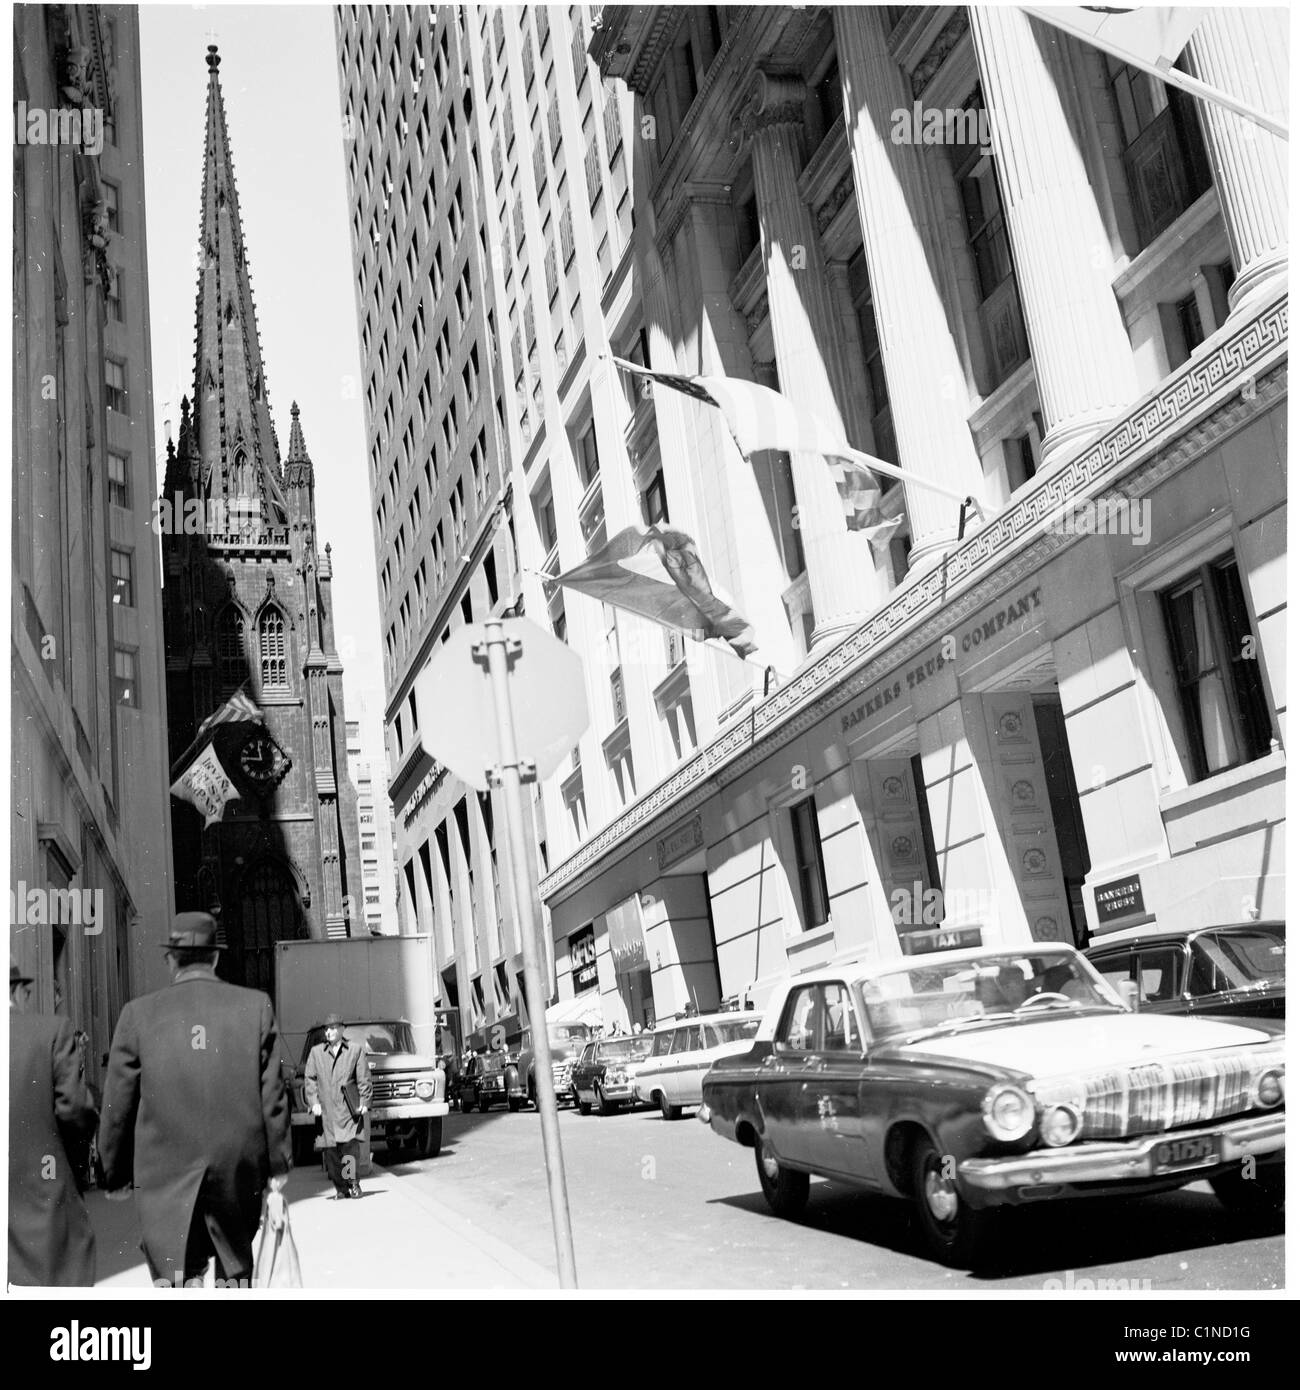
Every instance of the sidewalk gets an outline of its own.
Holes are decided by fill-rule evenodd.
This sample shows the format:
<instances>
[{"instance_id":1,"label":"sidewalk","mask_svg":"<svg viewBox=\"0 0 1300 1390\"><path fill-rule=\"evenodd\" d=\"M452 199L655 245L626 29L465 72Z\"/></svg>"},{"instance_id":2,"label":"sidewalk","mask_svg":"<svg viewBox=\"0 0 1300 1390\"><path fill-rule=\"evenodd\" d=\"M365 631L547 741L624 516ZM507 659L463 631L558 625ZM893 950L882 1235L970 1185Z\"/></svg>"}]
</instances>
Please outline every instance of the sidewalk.
<instances>
[{"instance_id":1,"label":"sidewalk","mask_svg":"<svg viewBox=\"0 0 1300 1390\"><path fill-rule=\"evenodd\" d=\"M285 1189L306 1288L325 1290L363 1289L508 1290L557 1288L556 1276L430 1197L413 1178L375 1166L363 1181L363 1199L337 1202L326 1199L332 1189L318 1166L294 1170ZM109 1202L101 1192L87 1193L87 1204L97 1237L97 1288L147 1288L150 1280L141 1252L133 1202Z\"/></svg>"}]
</instances>

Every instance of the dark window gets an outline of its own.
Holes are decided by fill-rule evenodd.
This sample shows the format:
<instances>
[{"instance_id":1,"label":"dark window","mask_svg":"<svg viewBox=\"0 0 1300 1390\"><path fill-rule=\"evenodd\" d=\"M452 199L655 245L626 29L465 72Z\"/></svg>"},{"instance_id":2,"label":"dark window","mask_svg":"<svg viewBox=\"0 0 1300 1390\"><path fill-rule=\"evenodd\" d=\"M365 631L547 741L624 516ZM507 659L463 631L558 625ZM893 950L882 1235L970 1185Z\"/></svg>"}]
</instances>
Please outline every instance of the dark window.
<instances>
[{"instance_id":1,"label":"dark window","mask_svg":"<svg viewBox=\"0 0 1300 1390\"><path fill-rule=\"evenodd\" d=\"M596 477L599 470L599 460L594 422L590 422L578 439L575 451L579 473L584 489L589 486Z\"/></svg>"},{"instance_id":2,"label":"dark window","mask_svg":"<svg viewBox=\"0 0 1300 1390\"><path fill-rule=\"evenodd\" d=\"M1176 315L1185 350L1188 355L1204 340L1205 336L1195 294L1190 294L1175 304Z\"/></svg>"},{"instance_id":3,"label":"dark window","mask_svg":"<svg viewBox=\"0 0 1300 1390\"><path fill-rule=\"evenodd\" d=\"M1123 145L1123 162L1141 247L1146 245L1210 187L1211 173L1192 98L1155 77L1107 55L1106 62Z\"/></svg>"},{"instance_id":4,"label":"dark window","mask_svg":"<svg viewBox=\"0 0 1300 1390\"><path fill-rule=\"evenodd\" d=\"M816 85L815 93L822 122L823 132L829 131L839 118L843 110L843 90L838 63L833 61L824 75Z\"/></svg>"},{"instance_id":5,"label":"dark window","mask_svg":"<svg viewBox=\"0 0 1300 1390\"><path fill-rule=\"evenodd\" d=\"M824 924L829 920L829 904L820 836L814 798L810 797L792 807L790 811L794 835L797 878L805 931Z\"/></svg>"},{"instance_id":6,"label":"dark window","mask_svg":"<svg viewBox=\"0 0 1300 1390\"><path fill-rule=\"evenodd\" d=\"M110 451L107 456L109 501L115 505L126 507L130 506L129 459L124 455Z\"/></svg>"},{"instance_id":7,"label":"dark window","mask_svg":"<svg viewBox=\"0 0 1300 1390\"><path fill-rule=\"evenodd\" d=\"M898 458L892 415L876 323L871 287L864 254L860 250L849 264L848 272L850 292L858 325L866 371L869 402L872 415L872 429L876 456L896 465Z\"/></svg>"},{"instance_id":8,"label":"dark window","mask_svg":"<svg viewBox=\"0 0 1300 1390\"><path fill-rule=\"evenodd\" d=\"M643 508L647 526L668 521L668 510L662 469L660 469L643 493Z\"/></svg>"},{"instance_id":9,"label":"dark window","mask_svg":"<svg viewBox=\"0 0 1300 1390\"><path fill-rule=\"evenodd\" d=\"M112 602L128 608L134 607L133 556L131 551L117 548L112 548L111 553Z\"/></svg>"},{"instance_id":10,"label":"dark window","mask_svg":"<svg viewBox=\"0 0 1300 1390\"><path fill-rule=\"evenodd\" d=\"M1192 763L1193 782L1266 755L1271 747L1272 727L1259 665L1257 638L1253 635L1235 558L1228 556L1207 565L1165 593L1164 600L1179 695Z\"/></svg>"},{"instance_id":11,"label":"dark window","mask_svg":"<svg viewBox=\"0 0 1300 1390\"><path fill-rule=\"evenodd\" d=\"M756 196L752 194L749 198L737 206L736 213L737 246L739 262L742 266L746 262L761 239L761 231Z\"/></svg>"},{"instance_id":12,"label":"dark window","mask_svg":"<svg viewBox=\"0 0 1300 1390\"><path fill-rule=\"evenodd\" d=\"M139 696L138 655L136 651L119 647L115 650L114 661L114 695L116 704L139 707Z\"/></svg>"}]
</instances>

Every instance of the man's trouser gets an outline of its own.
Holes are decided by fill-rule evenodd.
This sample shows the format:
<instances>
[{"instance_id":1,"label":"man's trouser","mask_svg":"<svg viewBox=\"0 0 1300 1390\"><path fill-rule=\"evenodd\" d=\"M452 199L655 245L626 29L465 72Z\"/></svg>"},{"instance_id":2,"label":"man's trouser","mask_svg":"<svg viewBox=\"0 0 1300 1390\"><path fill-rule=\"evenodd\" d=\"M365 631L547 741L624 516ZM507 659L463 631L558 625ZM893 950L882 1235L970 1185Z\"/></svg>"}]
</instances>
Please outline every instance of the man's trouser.
<instances>
[{"instance_id":1,"label":"man's trouser","mask_svg":"<svg viewBox=\"0 0 1300 1390\"><path fill-rule=\"evenodd\" d=\"M355 1139L324 1148L323 1152L327 1173L336 1190L340 1193L347 1193L351 1185L359 1181L360 1171L360 1139Z\"/></svg>"},{"instance_id":2,"label":"man's trouser","mask_svg":"<svg viewBox=\"0 0 1300 1390\"><path fill-rule=\"evenodd\" d=\"M209 1259L216 1259L216 1278L223 1281L227 1287L251 1287L252 1266L243 1269L227 1270L213 1242L201 1198L195 1205L187 1238L181 1282L177 1282L174 1270L159 1270L145 1254L154 1284L158 1286L164 1283L169 1287L180 1287L184 1285L202 1284Z\"/></svg>"}]
</instances>

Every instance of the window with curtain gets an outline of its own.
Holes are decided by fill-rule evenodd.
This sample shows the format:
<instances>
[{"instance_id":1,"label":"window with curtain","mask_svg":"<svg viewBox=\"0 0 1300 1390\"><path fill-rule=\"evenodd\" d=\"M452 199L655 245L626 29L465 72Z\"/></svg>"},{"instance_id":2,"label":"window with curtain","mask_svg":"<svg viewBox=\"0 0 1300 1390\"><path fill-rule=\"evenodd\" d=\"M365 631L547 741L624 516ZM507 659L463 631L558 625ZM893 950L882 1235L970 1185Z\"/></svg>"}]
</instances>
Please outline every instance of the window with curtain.
<instances>
[{"instance_id":1,"label":"window with curtain","mask_svg":"<svg viewBox=\"0 0 1300 1390\"><path fill-rule=\"evenodd\" d=\"M265 610L259 619L258 628L261 683L263 689L288 689L287 658L283 615L273 607Z\"/></svg>"}]
</instances>

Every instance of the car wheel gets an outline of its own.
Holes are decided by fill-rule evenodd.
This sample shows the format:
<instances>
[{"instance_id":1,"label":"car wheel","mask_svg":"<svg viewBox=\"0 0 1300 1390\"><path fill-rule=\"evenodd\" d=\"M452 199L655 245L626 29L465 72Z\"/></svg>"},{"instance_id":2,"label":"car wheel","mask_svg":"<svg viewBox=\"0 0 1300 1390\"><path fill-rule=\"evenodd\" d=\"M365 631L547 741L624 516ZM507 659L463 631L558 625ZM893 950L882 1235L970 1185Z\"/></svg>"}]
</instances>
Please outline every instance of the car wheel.
<instances>
[{"instance_id":1,"label":"car wheel","mask_svg":"<svg viewBox=\"0 0 1300 1390\"><path fill-rule=\"evenodd\" d=\"M810 1180L807 1174L783 1167L779 1164L765 1137L760 1136L755 1147L756 1166L762 1191L773 1212L780 1217L796 1218L805 1207L809 1194Z\"/></svg>"},{"instance_id":2,"label":"car wheel","mask_svg":"<svg viewBox=\"0 0 1300 1390\"><path fill-rule=\"evenodd\" d=\"M990 1210L975 1210L968 1205L960 1193L954 1177L948 1173L949 1161L927 1137L915 1146L912 1156L912 1194L926 1240L932 1253L946 1266L971 1269L978 1263L988 1244L996 1213Z\"/></svg>"},{"instance_id":3,"label":"car wheel","mask_svg":"<svg viewBox=\"0 0 1300 1390\"><path fill-rule=\"evenodd\" d=\"M589 1116L592 1108L591 1103L582 1100L575 1089L575 1104L579 1112L583 1116Z\"/></svg>"},{"instance_id":4,"label":"car wheel","mask_svg":"<svg viewBox=\"0 0 1300 1390\"><path fill-rule=\"evenodd\" d=\"M487 1095L482 1095L478 1101L478 1109L480 1113L487 1113L490 1107L491 1102Z\"/></svg>"},{"instance_id":5,"label":"car wheel","mask_svg":"<svg viewBox=\"0 0 1300 1390\"><path fill-rule=\"evenodd\" d=\"M417 1128L416 1137L417 1150L420 1156L426 1158L436 1157L440 1152L443 1134L443 1125L442 1116L430 1118L420 1122Z\"/></svg>"},{"instance_id":6,"label":"car wheel","mask_svg":"<svg viewBox=\"0 0 1300 1390\"><path fill-rule=\"evenodd\" d=\"M596 1091L596 1096L599 1114L603 1116L613 1115L620 1107L618 1103L609 1101L606 1096L602 1087L597 1082Z\"/></svg>"},{"instance_id":7,"label":"car wheel","mask_svg":"<svg viewBox=\"0 0 1300 1390\"><path fill-rule=\"evenodd\" d=\"M679 1119L682 1113L682 1106L671 1104L665 1092L659 1092L658 1097L661 1114L664 1120L671 1121Z\"/></svg>"},{"instance_id":8,"label":"car wheel","mask_svg":"<svg viewBox=\"0 0 1300 1390\"><path fill-rule=\"evenodd\" d=\"M1248 1178L1237 1168L1210 1179L1212 1189L1221 1202L1233 1213L1243 1216L1269 1215L1283 1211L1285 1195L1285 1174L1281 1165L1260 1168L1255 1178Z\"/></svg>"},{"instance_id":9,"label":"car wheel","mask_svg":"<svg viewBox=\"0 0 1300 1390\"><path fill-rule=\"evenodd\" d=\"M522 1099L516 1096L510 1096L507 1100L507 1106L510 1113L517 1113L520 1109L522 1105Z\"/></svg>"}]
</instances>

